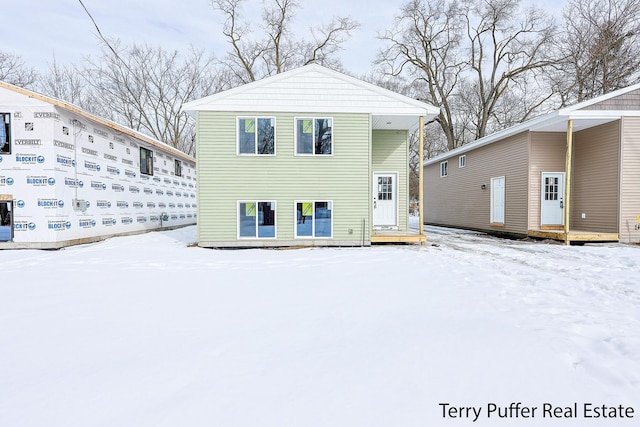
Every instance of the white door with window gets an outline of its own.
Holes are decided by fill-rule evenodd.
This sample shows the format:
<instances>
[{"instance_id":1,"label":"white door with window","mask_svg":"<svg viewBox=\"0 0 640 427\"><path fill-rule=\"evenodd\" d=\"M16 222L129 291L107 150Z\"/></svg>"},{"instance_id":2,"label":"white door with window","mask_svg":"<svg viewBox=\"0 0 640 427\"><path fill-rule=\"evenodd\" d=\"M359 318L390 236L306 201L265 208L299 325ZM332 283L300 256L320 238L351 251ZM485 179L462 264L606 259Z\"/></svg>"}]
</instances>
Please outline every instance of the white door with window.
<instances>
[{"instance_id":1,"label":"white door with window","mask_svg":"<svg viewBox=\"0 0 640 427\"><path fill-rule=\"evenodd\" d=\"M554 173L542 173L541 204L541 225L546 226L560 226L564 225L564 190L565 172L556 172Z\"/></svg>"},{"instance_id":2,"label":"white door with window","mask_svg":"<svg viewBox=\"0 0 640 427\"><path fill-rule=\"evenodd\" d=\"M397 228L397 173L374 173L373 192L373 227L384 228Z\"/></svg>"},{"instance_id":3,"label":"white door with window","mask_svg":"<svg viewBox=\"0 0 640 427\"><path fill-rule=\"evenodd\" d=\"M491 207L490 211L491 221L492 224L505 224L505 176L499 177L491 178Z\"/></svg>"}]
</instances>

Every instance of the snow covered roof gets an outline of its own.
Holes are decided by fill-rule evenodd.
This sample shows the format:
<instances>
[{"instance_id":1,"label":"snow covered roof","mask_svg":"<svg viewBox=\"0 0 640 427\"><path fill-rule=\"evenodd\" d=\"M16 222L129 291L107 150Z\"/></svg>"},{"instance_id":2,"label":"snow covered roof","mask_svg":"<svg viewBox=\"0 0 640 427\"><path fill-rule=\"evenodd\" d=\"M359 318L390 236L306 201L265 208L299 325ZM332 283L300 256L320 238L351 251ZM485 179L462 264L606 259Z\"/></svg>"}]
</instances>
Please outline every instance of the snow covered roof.
<instances>
[{"instance_id":1,"label":"snow covered roof","mask_svg":"<svg viewBox=\"0 0 640 427\"><path fill-rule=\"evenodd\" d=\"M182 109L191 114L197 111L242 111L336 113L367 113L373 116L372 128L377 129L411 129L417 126L419 116L423 116L428 120L439 113L439 109L429 104L419 101L316 64L311 64L184 104Z\"/></svg>"},{"instance_id":2,"label":"snow covered roof","mask_svg":"<svg viewBox=\"0 0 640 427\"><path fill-rule=\"evenodd\" d=\"M575 132L617 120L624 116L640 116L640 108L627 110L594 108L599 104L612 99L635 91L640 90L640 83L585 101L553 111L538 117L479 139L473 142L424 161L423 166L429 165L501 140L525 131L548 132L566 132L568 120L573 120L573 131Z\"/></svg>"}]
</instances>

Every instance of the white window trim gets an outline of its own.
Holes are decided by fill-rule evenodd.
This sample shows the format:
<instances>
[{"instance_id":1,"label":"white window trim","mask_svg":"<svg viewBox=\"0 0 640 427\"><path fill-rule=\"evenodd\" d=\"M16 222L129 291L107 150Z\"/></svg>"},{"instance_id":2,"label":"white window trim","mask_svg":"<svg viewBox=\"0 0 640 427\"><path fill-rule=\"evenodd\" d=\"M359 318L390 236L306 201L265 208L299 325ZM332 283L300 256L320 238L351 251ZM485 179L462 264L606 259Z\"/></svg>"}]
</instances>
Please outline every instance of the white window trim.
<instances>
[{"instance_id":1,"label":"white window trim","mask_svg":"<svg viewBox=\"0 0 640 427\"><path fill-rule=\"evenodd\" d=\"M294 155L302 157L333 157L335 152L335 140L334 136L335 132L335 119L331 116L299 116L294 118ZM304 153L298 153L297 150L298 145L297 140L298 136L297 121L302 119L308 119L313 120L313 127L312 134L315 138L315 120L320 119L330 119L332 124L331 154L327 155L326 154Z\"/></svg>"},{"instance_id":2,"label":"white window trim","mask_svg":"<svg viewBox=\"0 0 640 427\"><path fill-rule=\"evenodd\" d=\"M440 177L444 177L448 176L448 160L444 160L446 161L440 162ZM443 174L444 169L443 166L445 166L446 170L446 174Z\"/></svg>"},{"instance_id":3,"label":"white window trim","mask_svg":"<svg viewBox=\"0 0 640 427\"><path fill-rule=\"evenodd\" d=\"M269 200L261 199L259 200L237 200L236 214L237 218L237 240L277 240L277 202L274 200ZM258 223L256 219L256 232L254 237L240 236L240 203L256 203L256 216L257 218L258 212L258 202L268 202L273 204L275 214L274 219L274 237L258 237Z\"/></svg>"},{"instance_id":4,"label":"white window trim","mask_svg":"<svg viewBox=\"0 0 640 427\"><path fill-rule=\"evenodd\" d=\"M239 116L236 116L236 156L245 156L272 157L276 156L277 150L277 121L275 116L256 116L243 115ZM258 145L256 140L255 142L254 149L254 153L240 153L240 131L239 120L242 119L254 119L257 127L258 119L272 119L274 122L274 150L273 154L260 154L256 152ZM256 130L256 139L257 137L257 128Z\"/></svg>"},{"instance_id":5,"label":"white window trim","mask_svg":"<svg viewBox=\"0 0 640 427\"><path fill-rule=\"evenodd\" d=\"M461 155L458 157L459 163L459 168L464 168L466 165L466 155Z\"/></svg>"},{"instance_id":6,"label":"white window trim","mask_svg":"<svg viewBox=\"0 0 640 427\"><path fill-rule=\"evenodd\" d=\"M334 238L334 204L333 200L325 199L295 199L293 205L294 231L294 239L300 239L329 240ZM331 203L331 236L327 237L315 237L315 202L324 202ZM297 236L297 203L304 203L309 202L313 203L314 213L312 220L312 236Z\"/></svg>"}]
</instances>

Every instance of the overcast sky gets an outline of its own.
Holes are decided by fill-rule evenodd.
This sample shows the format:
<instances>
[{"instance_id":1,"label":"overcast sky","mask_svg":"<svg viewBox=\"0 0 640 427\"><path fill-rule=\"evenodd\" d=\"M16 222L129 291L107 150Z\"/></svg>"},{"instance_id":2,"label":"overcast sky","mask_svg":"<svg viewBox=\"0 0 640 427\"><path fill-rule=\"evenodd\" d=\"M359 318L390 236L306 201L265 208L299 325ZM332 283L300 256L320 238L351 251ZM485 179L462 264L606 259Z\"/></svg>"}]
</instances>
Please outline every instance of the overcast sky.
<instances>
[{"instance_id":1,"label":"overcast sky","mask_svg":"<svg viewBox=\"0 0 640 427\"><path fill-rule=\"evenodd\" d=\"M152 45L161 45L168 49L186 49L191 45L205 49L219 57L224 56L228 46L222 35L223 16L211 7L209 0L83 0L105 36L119 38L124 42L148 43ZM0 0L3 22L0 28L0 36L3 41L1 49L21 55L27 64L44 71L55 55L58 64L80 63L83 56L99 54L100 42L96 30L78 0ZM362 25L344 46L342 60L346 69L357 74L368 72L380 44L376 37L376 31L390 27L394 16L406 0L301 0L302 6L295 19L297 33L306 38L309 26L329 22L334 15L343 16L350 15ZM262 0L246 0L246 15L252 14L251 8L259 14L262 6Z\"/></svg>"},{"instance_id":2,"label":"overcast sky","mask_svg":"<svg viewBox=\"0 0 640 427\"><path fill-rule=\"evenodd\" d=\"M187 50L191 44L223 58L228 46L222 34L223 17L210 6L210 0L82 0L107 38L118 38L127 43L147 43L154 46L161 45L167 49ZM86 55L98 56L100 49L100 41L94 26L78 0L0 0L0 9L3 23L0 27L1 50L19 54L27 64L45 73L54 56L59 64L80 63ZM302 7L298 11L295 21L297 34L307 38L309 26L329 22L333 16L350 16L362 24L344 46L341 58L346 69L358 76L368 72L379 48L383 44L376 38L377 32L392 27L394 17L407 0L300 0ZM246 0L245 13L259 15L263 0ZM539 3L557 4L565 1L545 0Z\"/></svg>"}]
</instances>

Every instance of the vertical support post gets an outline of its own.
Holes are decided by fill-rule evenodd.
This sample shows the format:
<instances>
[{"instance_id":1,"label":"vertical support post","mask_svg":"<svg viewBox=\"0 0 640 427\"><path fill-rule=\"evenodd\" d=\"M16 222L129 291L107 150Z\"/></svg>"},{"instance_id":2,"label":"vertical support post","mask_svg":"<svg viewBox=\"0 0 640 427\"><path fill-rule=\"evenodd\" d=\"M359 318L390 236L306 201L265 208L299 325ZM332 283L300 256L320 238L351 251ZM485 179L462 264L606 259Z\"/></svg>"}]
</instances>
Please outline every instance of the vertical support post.
<instances>
[{"instance_id":1,"label":"vertical support post","mask_svg":"<svg viewBox=\"0 0 640 427\"><path fill-rule=\"evenodd\" d=\"M424 138L424 116L420 116L419 119L419 235L422 236L424 235L423 227L424 213L424 196L423 192L424 187L423 176Z\"/></svg>"},{"instance_id":2,"label":"vertical support post","mask_svg":"<svg viewBox=\"0 0 640 427\"><path fill-rule=\"evenodd\" d=\"M570 245L569 233L570 229L570 212L571 182L573 147L573 123L570 118L567 123L567 135L566 158L565 175L564 198L564 239L566 245Z\"/></svg>"}]
</instances>

